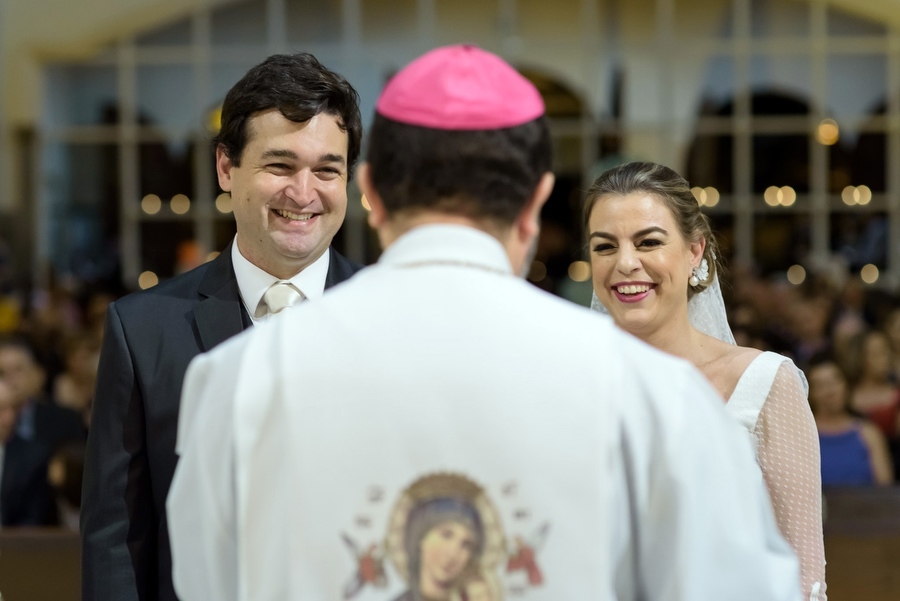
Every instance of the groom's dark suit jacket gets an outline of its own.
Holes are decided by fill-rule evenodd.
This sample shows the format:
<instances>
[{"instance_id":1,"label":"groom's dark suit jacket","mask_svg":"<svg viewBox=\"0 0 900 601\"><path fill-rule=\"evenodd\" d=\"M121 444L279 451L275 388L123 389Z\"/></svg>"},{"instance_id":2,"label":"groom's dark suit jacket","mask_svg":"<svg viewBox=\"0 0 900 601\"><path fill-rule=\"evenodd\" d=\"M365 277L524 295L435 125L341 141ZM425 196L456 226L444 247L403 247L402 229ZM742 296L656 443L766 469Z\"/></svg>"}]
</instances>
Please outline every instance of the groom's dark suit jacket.
<instances>
[{"instance_id":1,"label":"groom's dark suit jacket","mask_svg":"<svg viewBox=\"0 0 900 601\"><path fill-rule=\"evenodd\" d=\"M209 350L252 324L240 298L229 247L211 262L150 289L124 297L109 306L106 322L85 465L81 519L82 539L82 592L84 601L167 601L176 599L172 583L170 551L165 502L176 464L175 445L181 387L187 366L196 355ZM330 263L325 288L341 283L363 267L330 250Z\"/></svg>"}]
</instances>

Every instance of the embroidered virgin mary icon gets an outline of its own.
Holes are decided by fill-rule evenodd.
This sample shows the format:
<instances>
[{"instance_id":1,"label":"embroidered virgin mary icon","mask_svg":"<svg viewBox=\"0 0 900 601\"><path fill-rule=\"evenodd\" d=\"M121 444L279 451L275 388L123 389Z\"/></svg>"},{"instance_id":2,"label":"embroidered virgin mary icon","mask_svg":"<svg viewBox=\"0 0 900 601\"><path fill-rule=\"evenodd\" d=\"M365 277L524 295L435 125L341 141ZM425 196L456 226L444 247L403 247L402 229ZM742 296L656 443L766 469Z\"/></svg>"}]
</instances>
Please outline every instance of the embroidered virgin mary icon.
<instances>
[{"instance_id":1,"label":"embroidered virgin mary icon","mask_svg":"<svg viewBox=\"0 0 900 601\"><path fill-rule=\"evenodd\" d=\"M389 513L381 514L387 521L385 539L367 545L359 543L346 533L340 533L345 545L352 553L357 568L344 587L344 599L352 599L359 595L371 598L379 597L361 594L368 589L385 589L383 601L502 601L506 596L527 597L530 589L543 586L544 576L538 564L538 555L549 533L549 524L544 522L531 537L521 534L521 530L529 530L531 511L518 502L518 485L513 482L497 487L514 530L511 542L507 540L500 513L484 487L462 474L441 472L428 474L415 480L399 494ZM372 524L367 514L356 518L358 535L373 540L364 533ZM379 487L372 487L368 496L369 505L379 505L385 492Z\"/></svg>"},{"instance_id":2,"label":"embroidered virgin mary icon","mask_svg":"<svg viewBox=\"0 0 900 601\"><path fill-rule=\"evenodd\" d=\"M506 542L499 514L483 489L476 483L462 475L440 473L425 476L415 481L401 494L392 511L385 545L391 562L410 587L395 601L417 601L424 598L430 599L500 601L502 593L496 571L506 555Z\"/></svg>"}]
</instances>

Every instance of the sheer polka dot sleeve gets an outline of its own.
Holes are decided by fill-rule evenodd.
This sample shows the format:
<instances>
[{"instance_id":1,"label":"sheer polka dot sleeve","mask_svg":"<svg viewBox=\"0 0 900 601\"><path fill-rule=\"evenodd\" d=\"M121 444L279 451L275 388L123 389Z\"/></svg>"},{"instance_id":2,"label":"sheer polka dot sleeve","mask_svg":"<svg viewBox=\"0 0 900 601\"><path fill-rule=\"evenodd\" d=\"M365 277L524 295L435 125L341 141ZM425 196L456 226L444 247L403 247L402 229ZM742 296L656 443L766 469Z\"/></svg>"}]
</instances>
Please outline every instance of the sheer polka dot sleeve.
<instances>
[{"instance_id":1,"label":"sheer polka dot sleeve","mask_svg":"<svg viewBox=\"0 0 900 601\"><path fill-rule=\"evenodd\" d=\"M805 380L801 372L788 360L781 364L761 411L754 432L757 442L758 460L770 493L779 529L799 557L804 597L813 601L826 601L825 566L822 521L822 498L819 445L816 427L807 399Z\"/></svg>"}]
</instances>

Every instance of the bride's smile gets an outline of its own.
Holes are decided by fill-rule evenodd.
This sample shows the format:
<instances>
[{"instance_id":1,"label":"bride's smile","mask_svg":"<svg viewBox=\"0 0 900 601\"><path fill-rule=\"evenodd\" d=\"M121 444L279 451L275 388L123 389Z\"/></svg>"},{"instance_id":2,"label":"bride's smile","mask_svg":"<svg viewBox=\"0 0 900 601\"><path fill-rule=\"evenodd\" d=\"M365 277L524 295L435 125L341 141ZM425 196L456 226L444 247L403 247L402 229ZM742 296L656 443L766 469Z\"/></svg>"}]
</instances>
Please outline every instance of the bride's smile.
<instances>
[{"instance_id":1,"label":"bride's smile","mask_svg":"<svg viewBox=\"0 0 900 601\"><path fill-rule=\"evenodd\" d=\"M598 199L592 208L589 219L589 240L594 286L597 296L617 322L628 330L653 330L668 324L685 310L688 296L688 283L693 267L700 262L704 244L686 240L681 234L672 212L662 200L651 194L636 192L628 195L609 195Z\"/></svg>"}]
</instances>

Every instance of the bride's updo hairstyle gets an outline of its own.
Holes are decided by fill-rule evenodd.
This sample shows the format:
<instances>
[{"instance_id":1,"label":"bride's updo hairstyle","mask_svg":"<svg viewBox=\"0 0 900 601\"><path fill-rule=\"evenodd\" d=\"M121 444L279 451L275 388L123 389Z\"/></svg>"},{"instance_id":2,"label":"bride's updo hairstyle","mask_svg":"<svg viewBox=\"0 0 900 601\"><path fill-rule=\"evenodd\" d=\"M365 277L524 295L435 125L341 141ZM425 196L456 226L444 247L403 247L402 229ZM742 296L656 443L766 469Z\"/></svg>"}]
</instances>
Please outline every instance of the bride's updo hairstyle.
<instances>
[{"instance_id":1,"label":"bride's updo hairstyle","mask_svg":"<svg viewBox=\"0 0 900 601\"><path fill-rule=\"evenodd\" d=\"M624 196L639 192L651 194L662 200L671 211L684 239L690 242L696 242L702 238L706 240L704 256L708 264L708 278L700 281L697 286L688 286L688 299L714 282L718 270L717 257L717 246L708 217L700 209L687 181L673 170L665 166L649 162L633 162L609 169L600 175L587 192L583 206L583 217L584 230L588 233L590 214L597 201L607 196Z\"/></svg>"}]
</instances>

